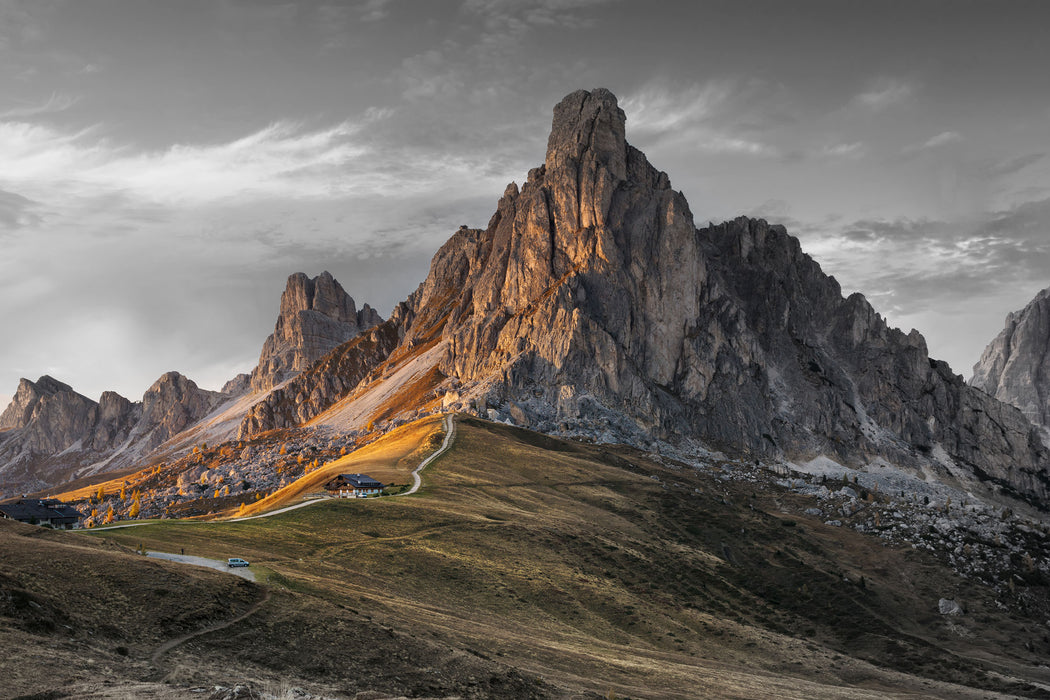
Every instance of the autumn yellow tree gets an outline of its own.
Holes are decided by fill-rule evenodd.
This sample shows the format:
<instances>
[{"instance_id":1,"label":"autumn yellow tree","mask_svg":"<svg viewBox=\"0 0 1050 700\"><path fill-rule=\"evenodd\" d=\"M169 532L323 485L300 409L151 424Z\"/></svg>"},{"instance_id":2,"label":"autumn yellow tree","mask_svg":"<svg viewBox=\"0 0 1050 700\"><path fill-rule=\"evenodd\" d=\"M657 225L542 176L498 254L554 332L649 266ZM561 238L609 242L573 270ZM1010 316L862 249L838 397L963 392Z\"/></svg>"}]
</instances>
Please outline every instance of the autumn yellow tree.
<instances>
[{"instance_id":1,"label":"autumn yellow tree","mask_svg":"<svg viewBox=\"0 0 1050 700\"><path fill-rule=\"evenodd\" d=\"M96 499L99 501L103 500L105 496L104 485L99 485L96 495Z\"/></svg>"},{"instance_id":2,"label":"autumn yellow tree","mask_svg":"<svg viewBox=\"0 0 1050 700\"><path fill-rule=\"evenodd\" d=\"M137 518L141 510L140 496L136 495L130 508L128 514L130 518Z\"/></svg>"},{"instance_id":3,"label":"autumn yellow tree","mask_svg":"<svg viewBox=\"0 0 1050 700\"><path fill-rule=\"evenodd\" d=\"M112 505L110 505L104 520L104 523L107 524L114 522L114 509Z\"/></svg>"}]
</instances>

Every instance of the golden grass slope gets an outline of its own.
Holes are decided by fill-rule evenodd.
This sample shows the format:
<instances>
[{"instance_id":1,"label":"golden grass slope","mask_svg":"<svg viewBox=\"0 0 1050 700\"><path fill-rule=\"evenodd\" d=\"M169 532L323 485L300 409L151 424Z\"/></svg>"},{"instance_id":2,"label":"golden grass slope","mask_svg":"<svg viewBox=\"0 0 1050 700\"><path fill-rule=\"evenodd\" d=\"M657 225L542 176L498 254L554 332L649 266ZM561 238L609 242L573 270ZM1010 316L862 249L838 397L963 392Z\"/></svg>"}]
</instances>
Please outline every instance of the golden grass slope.
<instances>
[{"instance_id":1,"label":"golden grass slope","mask_svg":"<svg viewBox=\"0 0 1050 700\"><path fill-rule=\"evenodd\" d=\"M443 438L442 416L431 416L402 426L345 456L324 465L265 498L252 504L246 504L243 510L237 510L238 517L247 517L301 502L306 495L322 492L324 484L340 473L359 473L366 474L388 485L395 484L404 485L412 483L411 473L423 459L439 447Z\"/></svg>"}]
</instances>

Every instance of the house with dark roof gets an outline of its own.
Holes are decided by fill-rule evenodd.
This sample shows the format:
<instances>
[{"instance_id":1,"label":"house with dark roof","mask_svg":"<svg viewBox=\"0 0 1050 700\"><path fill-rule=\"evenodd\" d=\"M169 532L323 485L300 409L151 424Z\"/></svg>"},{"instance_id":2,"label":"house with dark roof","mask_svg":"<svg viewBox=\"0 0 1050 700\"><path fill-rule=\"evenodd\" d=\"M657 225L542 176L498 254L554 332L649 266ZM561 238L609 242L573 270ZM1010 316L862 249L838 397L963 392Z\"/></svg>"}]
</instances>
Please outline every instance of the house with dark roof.
<instances>
[{"instance_id":1,"label":"house with dark roof","mask_svg":"<svg viewBox=\"0 0 1050 700\"><path fill-rule=\"evenodd\" d=\"M57 528L69 529L77 525L84 516L73 507L55 499L20 499L15 501L0 504L0 517L31 524L46 525Z\"/></svg>"},{"instance_id":2,"label":"house with dark roof","mask_svg":"<svg viewBox=\"0 0 1050 700\"><path fill-rule=\"evenodd\" d=\"M385 485L369 476L362 474L340 474L324 485L325 491L330 495L343 498L364 497L380 494Z\"/></svg>"}]
</instances>

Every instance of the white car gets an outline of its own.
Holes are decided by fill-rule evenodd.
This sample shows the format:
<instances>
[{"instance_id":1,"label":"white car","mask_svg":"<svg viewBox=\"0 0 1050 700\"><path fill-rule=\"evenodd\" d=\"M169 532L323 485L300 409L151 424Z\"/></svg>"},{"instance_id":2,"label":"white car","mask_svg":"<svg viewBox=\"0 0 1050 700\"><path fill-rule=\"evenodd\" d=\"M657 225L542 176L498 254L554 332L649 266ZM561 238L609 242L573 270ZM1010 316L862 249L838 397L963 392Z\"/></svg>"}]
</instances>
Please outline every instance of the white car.
<instances>
[{"instance_id":1,"label":"white car","mask_svg":"<svg viewBox=\"0 0 1050 700\"><path fill-rule=\"evenodd\" d=\"M250 566L249 562L241 558L229 558L227 563L229 567L246 567Z\"/></svg>"}]
</instances>

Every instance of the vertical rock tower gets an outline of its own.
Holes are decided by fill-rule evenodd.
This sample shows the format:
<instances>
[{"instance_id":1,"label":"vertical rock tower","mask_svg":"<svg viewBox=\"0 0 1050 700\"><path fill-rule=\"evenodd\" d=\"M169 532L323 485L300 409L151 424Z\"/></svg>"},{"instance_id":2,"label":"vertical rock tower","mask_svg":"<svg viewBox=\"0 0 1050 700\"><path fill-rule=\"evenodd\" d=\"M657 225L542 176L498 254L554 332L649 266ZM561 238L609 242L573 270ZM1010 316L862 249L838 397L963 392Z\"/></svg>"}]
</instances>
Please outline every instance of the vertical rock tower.
<instances>
[{"instance_id":1,"label":"vertical rock tower","mask_svg":"<svg viewBox=\"0 0 1050 700\"><path fill-rule=\"evenodd\" d=\"M328 271L312 279L300 272L290 276L281 298L280 310L274 331L264 343L258 364L251 374L249 387L256 392L268 390L306 369L325 354L380 322L379 314L367 304L357 311L355 302Z\"/></svg>"}]
</instances>

